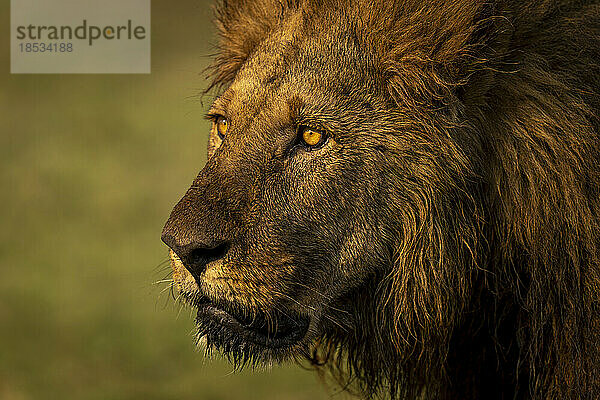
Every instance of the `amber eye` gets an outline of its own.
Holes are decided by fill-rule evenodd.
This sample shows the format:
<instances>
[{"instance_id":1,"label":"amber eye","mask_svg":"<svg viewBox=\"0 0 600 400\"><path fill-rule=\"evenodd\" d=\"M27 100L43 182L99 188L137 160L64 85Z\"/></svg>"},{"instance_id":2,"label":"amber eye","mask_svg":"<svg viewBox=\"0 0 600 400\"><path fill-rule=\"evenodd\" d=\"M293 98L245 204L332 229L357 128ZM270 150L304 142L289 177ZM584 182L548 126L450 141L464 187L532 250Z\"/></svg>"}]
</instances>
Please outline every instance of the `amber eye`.
<instances>
[{"instance_id":1,"label":"amber eye","mask_svg":"<svg viewBox=\"0 0 600 400\"><path fill-rule=\"evenodd\" d=\"M315 147L319 146L323 144L326 138L324 132L307 127L301 127L300 132L302 136L302 139L306 145L311 147Z\"/></svg>"},{"instance_id":2,"label":"amber eye","mask_svg":"<svg viewBox=\"0 0 600 400\"><path fill-rule=\"evenodd\" d=\"M224 117L220 116L216 119L215 123L217 131L222 140L224 138L228 130L229 123L227 119Z\"/></svg>"}]
</instances>

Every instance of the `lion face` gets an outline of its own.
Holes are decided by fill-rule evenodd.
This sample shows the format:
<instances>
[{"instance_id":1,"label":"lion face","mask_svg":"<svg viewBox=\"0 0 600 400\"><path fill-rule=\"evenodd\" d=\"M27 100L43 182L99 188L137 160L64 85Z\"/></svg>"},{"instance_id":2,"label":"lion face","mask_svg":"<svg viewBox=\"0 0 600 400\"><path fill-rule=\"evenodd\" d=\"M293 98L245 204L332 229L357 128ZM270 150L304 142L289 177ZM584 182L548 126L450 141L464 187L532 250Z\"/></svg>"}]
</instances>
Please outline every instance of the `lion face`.
<instances>
[{"instance_id":1,"label":"lion face","mask_svg":"<svg viewBox=\"0 0 600 400\"><path fill-rule=\"evenodd\" d=\"M330 23L332 14L290 12L286 20L257 43L242 64L236 65L237 55L224 51L218 58L217 80L225 89L207 113L213 124L208 150L209 160L175 208L163 229L163 241L170 247L175 282L183 298L197 309L198 337L237 363L280 361L301 356L319 364L320 352L340 354L346 350L357 356L352 369L365 369L365 354L382 349L398 358L391 364L403 365L417 347L443 341L470 294L470 272L477 250L477 215L481 215L474 200L476 178L470 156L480 144L471 129L463 129L454 117L460 108L439 72L427 60L406 55L402 63L392 63L371 37L358 35L349 22ZM386 330L392 333L385 341L379 333ZM409 43L406 51L413 51L414 43Z\"/></svg>"},{"instance_id":2,"label":"lion face","mask_svg":"<svg viewBox=\"0 0 600 400\"><path fill-rule=\"evenodd\" d=\"M386 107L366 62L358 68L365 73L357 76L357 66L344 65L341 49L323 49L328 38L312 39L314 43L305 43L302 50L285 38L291 33L285 32L266 43L237 75L233 83L214 103L208 113L213 125L209 143L209 160L188 191L175 207L163 231L163 239L170 248L174 279L183 296L198 309L197 320L199 333L207 342L235 358L281 359L303 351L309 343L330 329L338 329L350 323L352 316L348 311L349 295L386 264L389 214L393 212L386 204L389 192L384 170L386 151Z\"/></svg>"}]
</instances>

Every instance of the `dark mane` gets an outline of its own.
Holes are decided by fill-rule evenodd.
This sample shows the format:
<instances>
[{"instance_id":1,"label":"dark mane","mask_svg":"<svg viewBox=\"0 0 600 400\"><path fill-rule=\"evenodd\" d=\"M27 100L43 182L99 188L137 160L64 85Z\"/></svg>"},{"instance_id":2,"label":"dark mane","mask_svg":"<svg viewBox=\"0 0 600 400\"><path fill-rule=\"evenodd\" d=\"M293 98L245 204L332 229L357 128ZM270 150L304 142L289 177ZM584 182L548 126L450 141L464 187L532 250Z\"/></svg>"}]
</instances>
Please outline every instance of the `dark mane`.
<instances>
[{"instance_id":1,"label":"dark mane","mask_svg":"<svg viewBox=\"0 0 600 400\"><path fill-rule=\"evenodd\" d=\"M356 328L353 335L332 331L315 343L308 357L313 366L368 396L389 392L392 398L451 398L460 393L463 398L513 397L553 398L600 398L600 120L600 6L595 1L496 1L451 0L382 2L378 5L361 0L222 0L216 11L221 38L218 56L210 72L212 88L227 87L262 42L291 18L301 18L305 27L327 27L364 48L363 56L378 72L386 99L394 110L389 118L416 133L409 138L389 133L398 158L385 168L389 180L397 180L398 195L394 213L381 217L401 221L396 245L387 256L392 268L387 276L373 276L371 282L346 295L361 301L353 301ZM401 159L408 156L419 159L422 169L410 172L412 185L408 186Z\"/></svg>"}]
</instances>

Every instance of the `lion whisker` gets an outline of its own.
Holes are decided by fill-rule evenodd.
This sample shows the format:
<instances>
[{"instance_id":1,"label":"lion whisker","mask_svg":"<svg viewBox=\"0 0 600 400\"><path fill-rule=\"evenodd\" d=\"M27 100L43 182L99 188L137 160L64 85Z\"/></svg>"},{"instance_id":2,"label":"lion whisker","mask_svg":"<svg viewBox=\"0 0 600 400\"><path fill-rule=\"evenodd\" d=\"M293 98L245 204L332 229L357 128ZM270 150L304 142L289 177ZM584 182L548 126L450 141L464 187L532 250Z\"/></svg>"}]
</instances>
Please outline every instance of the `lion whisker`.
<instances>
[{"instance_id":1,"label":"lion whisker","mask_svg":"<svg viewBox=\"0 0 600 400\"><path fill-rule=\"evenodd\" d=\"M333 297L331 296L326 295L320 292L316 289L309 286L301 283L300 282L296 282L293 284L301 286L308 289L312 291L316 294L321 296L325 299L330 301L334 301ZM335 311L336 311L347 314L347 315L351 315L351 313L346 310L343 310L333 306L329 304L323 304L327 307Z\"/></svg>"},{"instance_id":2,"label":"lion whisker","mask_svg":"<svg viewBox=\"0 0 600 400\"><path fill-rule=\"evenodd\" d=\"M165 283L172 283L174 282L173 279L164 279L157 281L153 282L154 285L157 285Z\"/></svg>"},{"instance_id":3,"label":"lion whisker","mask_svg":"<svg viewBox=\"0 0 600 400\"><path fill-rule=\"evenodd\" d=\"M152 274L156 273L160 273L167 270L167 269L170 270L170 262L171 262L170 258L168 258L158 263L151 271Z\"/></svg>"},{"instance_id":4,"label":"lion whisker","mask_svg":"<svg viewBox=\"0 0 600 400\"><path fill-rule=\"evenodd\" d=\"M171 282L171 284L162 289L159 293L160 294L161 294L168 290L172 290L174 285L174 282Z\"/></svg>"},{"instance_id":5,"label":"lion whisker","mask_svg":"<svg viewBox=\"0 0 600 400\"><path fill-rule=\"evenodd\" d=\"M294 302L301 307L310 309L313 313L317 314L317 310L314 307L304 304L301 303L295 299L288 295L283 293L278 293L279 295L284 297ZM346 332L348 332L348 329L335 319L329 315L327 314L322 314L325 318L336 325L341 329Z\"/></svg>"}]
</instances>

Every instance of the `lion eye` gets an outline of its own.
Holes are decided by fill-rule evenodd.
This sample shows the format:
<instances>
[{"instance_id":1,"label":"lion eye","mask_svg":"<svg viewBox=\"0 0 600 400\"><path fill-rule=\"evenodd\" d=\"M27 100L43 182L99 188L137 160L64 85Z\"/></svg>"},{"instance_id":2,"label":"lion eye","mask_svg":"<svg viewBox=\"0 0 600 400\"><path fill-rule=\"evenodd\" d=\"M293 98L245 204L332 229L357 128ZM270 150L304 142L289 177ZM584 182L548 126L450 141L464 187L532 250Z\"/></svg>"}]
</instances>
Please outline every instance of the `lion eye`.
<instances>
[{"instance_id":1,"label":"lion eye","mask_svg":"<svg viewBox=\"0 0 600 400\"><path fill-rule=\"evenodd\" d=\"M222 140L225 136L228 130L229 123L227 119L223 116L219 116L216 120L215 123L217 131L217 132Z\"/></svg>"},{"instance_id":2,"label":"lion eye","mask_svg":"<svg viewBox=\"0 0 600 400\"><path fill-rule=\"evenodd\" d=\"M300 127L300 132L302 136L302 139L305 144L310 147L317 147L323 144L326 140L326 136L324 132L307 127Z\"/></svg>"}]
</instances>

